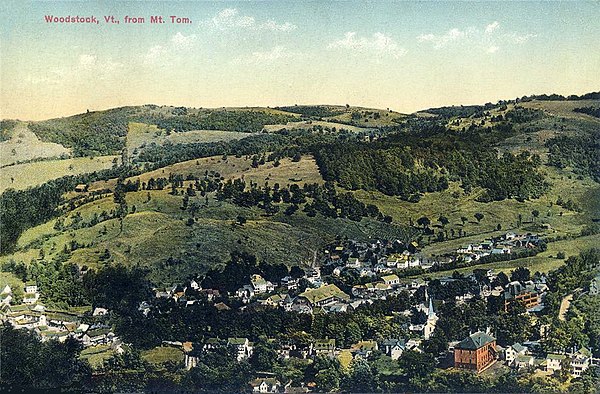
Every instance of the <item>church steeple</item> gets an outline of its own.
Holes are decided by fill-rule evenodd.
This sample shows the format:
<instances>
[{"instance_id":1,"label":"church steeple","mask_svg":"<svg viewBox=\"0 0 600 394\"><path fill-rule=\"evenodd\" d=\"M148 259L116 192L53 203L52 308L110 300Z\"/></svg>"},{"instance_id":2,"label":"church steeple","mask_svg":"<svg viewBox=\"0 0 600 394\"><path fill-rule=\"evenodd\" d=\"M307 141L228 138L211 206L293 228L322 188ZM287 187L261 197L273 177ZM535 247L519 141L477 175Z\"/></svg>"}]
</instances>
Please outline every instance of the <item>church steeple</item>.
<instances>
[{"instance_id":1,"label":"church steeple","mask_svg":"<svg viewBox=\"0 0 600 394\"><path fill-rule=\"evenodd\" d=\"M429 298L428 316L430 318L434 316L435 316L435 314L433 306L432 298Z\"/></svg>"}]
</instances>

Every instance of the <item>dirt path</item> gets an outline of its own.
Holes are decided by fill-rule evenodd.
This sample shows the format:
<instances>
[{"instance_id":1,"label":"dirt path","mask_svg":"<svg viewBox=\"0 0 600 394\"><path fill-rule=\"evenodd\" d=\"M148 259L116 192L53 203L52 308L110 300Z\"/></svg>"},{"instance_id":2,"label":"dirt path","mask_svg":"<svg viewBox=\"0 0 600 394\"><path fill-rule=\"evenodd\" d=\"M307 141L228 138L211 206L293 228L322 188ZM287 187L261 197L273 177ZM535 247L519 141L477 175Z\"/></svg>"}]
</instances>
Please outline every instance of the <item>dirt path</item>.
<instances>
[{"instance_id":1,"label":"dirt path","mask_svg":"<svg viewBox=\"0 0 600 394\"><path fill-rule=\"evenodd\" d=\"M573 298L573 294L568 294L570 295L565 296L561 301L559 313L559 320L564 321L565 321L565 316L570 306L571 301Z\"/></svg>"}]
</instances>

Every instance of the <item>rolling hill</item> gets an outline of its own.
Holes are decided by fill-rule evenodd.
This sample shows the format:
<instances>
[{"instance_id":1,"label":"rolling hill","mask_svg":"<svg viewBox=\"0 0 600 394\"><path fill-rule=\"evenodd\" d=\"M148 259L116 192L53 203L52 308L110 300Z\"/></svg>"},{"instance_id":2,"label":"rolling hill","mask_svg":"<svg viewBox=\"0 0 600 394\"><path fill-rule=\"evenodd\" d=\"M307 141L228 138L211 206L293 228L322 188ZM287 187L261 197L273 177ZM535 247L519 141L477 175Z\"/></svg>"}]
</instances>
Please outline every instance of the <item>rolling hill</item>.
<instances>
[{"instance_id":1,"label":"rolling hill","mask_svg":"<svg viewBox=\"0 0 600 394\"><path fill-rule=\"evenodd\" d=\"M303 106L268 108L201 109L157 106L127 107L26 124L15 123L2 144L15 144L14 137L23 133L42 140L50 153L36 157L37 161L11 165L2 173L4 189L7 175L19 180L21 190L68 174L76 176L62 187L62 196L48 218L28 220L11 251L3 251L0 262L62 261L90 267L118 262L148 268L148 276L158 285L169 284L204 272L209 268L227 261L232 250L243 250L257 256L260 262L309 265L323 246L339 237L366 240L376 238L418 240L428 258L445 254L465 242L482 239L507 230L539 233L557 244L548 253L518 262L535 270L546 270L562 263L555 257L558 251L576 252L579 246L597 242L597 235L581 235L594 227L594 219L600 218L600 187L593 171L595 164L585 155L572 156L556 138L598 139L600 119L574 109L600 105L600 100L532 100L521 103L510 102L488 107L451 107L427 111L427 115L405 115L385 110L335 106ZM459 172L441 158L432 163L418 152L439 146L463 146L461 141L497 151L499 165L505 152L517 155L526 150L541 157L536 169L547 185L539 197L482 199L492 186L480 179L467 190ZM448 179L448 185L436 191L423 189L415 199L379 190L374 186L345 186L330 174L325 177L323 163L312 153L327 152L331 143L377 150L377 157L387 157L407 145L414 164L388 159L408 174L427 174ZM221 198L209 185L224 184L235 179L244 180L247 190L275 186L292 190L292 185L335 183L338 196L350 192L360 202L374 205L393 222L367 217L355 221L347 217L330 217L306 208L315 198L297 204L300 210L285 213L292 203L278 201L276 211L268 212L265 207ZM121 218L113 195L118 184L139 185L124 194L128 214ZM423 215L431 219L433 234L425 234L415 221ZM147 152L172 152L166 164ZM466 231L469 237L448 236L438 240L438 232L456 233ZM357 167L364 177L377 170L363 164ZM88 184L87 192L73 192L74 182ZM376 141L364 142L363 136L383 130ZM440 215L448 218L450 224L438 225ZM517 263L511 262L496 268L509 270ZM68 157L53 159L55 152L67 153ZM163 178L161 188L147 186ZM473 218L478 211L485 216L480 222ZM239 154L239 146L247 146L247 153ZM26 176L27 172L44 173L37 177ZM117 169L98 172L115 164ZM77 167L80 159L87 167ZM125 174L119 182L116 173ZM455 138L453 145L444 141Z\"/></svg>"}]
</instances>

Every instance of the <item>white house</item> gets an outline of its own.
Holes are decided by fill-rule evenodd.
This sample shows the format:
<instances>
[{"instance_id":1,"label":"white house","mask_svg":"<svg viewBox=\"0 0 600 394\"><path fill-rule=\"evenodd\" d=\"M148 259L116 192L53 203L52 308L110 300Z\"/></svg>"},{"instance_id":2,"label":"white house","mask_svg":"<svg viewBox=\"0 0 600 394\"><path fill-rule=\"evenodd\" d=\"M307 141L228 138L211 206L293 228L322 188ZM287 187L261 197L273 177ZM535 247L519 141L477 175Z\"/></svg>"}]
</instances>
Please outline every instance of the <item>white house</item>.
<instances>
[{"instance_id":1,"label":"white house","mask_svg":"<svg viewBox=\"0 0 600 394\"><path fill-rule=\"evenodd\" d=\"M277 380L273 378L267 378L263 379L256 379L250 382L250 387L251 385L253 393L275 393L279 392L281 387L281 383Z\"/></svg>"},{"instance_id":2,"label":"white house","mask_svg":"<svg viewBox=\"0 0 600 394\"><path fill-rule=\"evenodd\" d=\"M251 342L249 342L248 338L228 338L227 345L234 347L237 351L237 360L240 361L248 358L252 356L253 352L253 346Z\"/></svg>"},{"instance_id":3,"label":"white house","mask_svg":"<svg viewBox=\"0 0 600 394\"><path fill-rule=\"evenodd\" d=\"M254 274L251 278L251 283L254 290L255 294L260 294L272 291L274 290L274 286L273 285L270 281L266 281L262 276L258 274Z\"/></svg>"},{"instance_id":4,"label":"white house","mask_svg":"<svg viewBox=\"0 0 600 394\"><path fill-rule=\"evenodd\" d=\"M400 280L398 276L394 274L392 274L390 275L382 276L381 278L384 282L386 284L391 286L398 285L400 282Z\"/></svg>"},{"instance_id":5,"label":"white house","mask_svg":"<svg viewBox=\"0 0 600 394\"><path fill-rule=\"evenodd\" d=\"M522 345L518 343L516 343L511 346L507 347L505 350L505 360L507 365L512 365L517 357L517 356L521 355L525 355L527 351L527 348Z\"/></svg>"},{"instance_id":6,"label":"white house","mask_svg":"<svg viewBox=\"0 0 600 394\"><path fill-rule=\"evenodd\" d=\"M405 348L405 341L396 339L392 339L381 342L381 350L383 350L386 355L392 358L392 360L396 360L400 358Z\"/></svg>"},{"instance_id":7,"label":"white house","mask_svg":"<svg viewBox=\"0 0 600 394\"><path fill-rule=\"evenodd\" d=\"M561 369L561 364L566 357L565 355L553 354L548 354L546 358L546 370L550 372L553 372Z\"/></svg>"}]
</instances>

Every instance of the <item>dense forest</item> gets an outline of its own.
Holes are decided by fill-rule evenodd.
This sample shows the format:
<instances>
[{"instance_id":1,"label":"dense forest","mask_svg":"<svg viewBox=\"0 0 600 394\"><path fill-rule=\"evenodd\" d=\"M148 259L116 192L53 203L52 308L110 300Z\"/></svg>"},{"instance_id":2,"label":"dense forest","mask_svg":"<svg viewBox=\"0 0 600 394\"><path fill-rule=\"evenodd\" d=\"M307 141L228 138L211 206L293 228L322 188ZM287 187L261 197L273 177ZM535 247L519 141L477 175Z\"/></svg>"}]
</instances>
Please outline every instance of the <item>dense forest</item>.
<instances>
[{"instance_id":1,"label":"dense forest","mask_svg":"<svg viewBox=\"0 0 600 394\"><path fill-rule=\"evenodd\" d=\"M204 111L194 114L190 114L184 107L170 116L155 115L149 116L140 116L135 120L157 125L161 129L177 132L182 132L194 130L220 130L244 132L250 133L262 131L263 127L268 124L285 124L289 122L299 121L300 119L294 116L257 110L241 110L237 111L229 110L216 110Z\"/></svg>"},{"instance_id":2,"label":"dense forest","mask_svg":"<svg viewBox=\"0 0 600 394\"><path fill-rule=\"evenodd\" d=\"M559 136L551 139L546 142L549 152L548 164L559 168L574 167L574 171L583 175L588 175L600 183L600 134L585 136Z\"/></svg>"},{"instance_id":3,"label":"dense forest","mask_svg":"<svg viewBox=\"0 0 600 394\"><path fill-rule=\"evenodd\" d=\"M575 108L574 110L575 112L587 114L595 117L600 118L600 107L593 107L589 106L591 107L583 107Z\"/></svg>"},{"instance_id":4,"label":"dense forest","mask_svg":"<svg viewBox=\"0 0 600 394\"><path fill-rule=\"evenodd\" d=\"M344 110L338 108L338 109L333 108L324 106L302 106L294 105L296 106L275 107L278 109L288 112L297 113L302 115L306 117L319 118L327 117L331 117L339 115L345 112Z\"/></svg>"},{"instance_id":5,"label":"dense forest","mask_svg":"<svg viewBox=\"0 0 600 394\"><path fill-rule=\"evenodd\" d=\"M479 198L483 201L501 200L508 198L525 199L538 197L546 190L547 185L537 168L541 163L539 157L525 152L518 155L507 153L500 157L495 149L463 145L432 145L422 141L410 144L408 136L403 143L349 144L331 144L316 150L315 155L324 179L337 181L343 187L353 190L357 189L376 190L389 195L396 195L411 201L417 201L421 193L438 191L446 189L449 181L460 181L463 189L468 193L475 187L485 188L485 194Z\"/></svg>"},{"instance_id":6,"label":"dense forest","mask_svg":"<svg viewBox=\"0 0 600 394\"><path fill-rule=\"evenodd\" d=\"M30 123L29 128L42 140L57 143L72 149L75 156L87 156L106 155L118 153L125 145L125 139L128 129L128 122L127 115L130 110L126 108L100 112L93 112L82 114L67 118L62 118Z\"/></svg>"}]
</instances>

